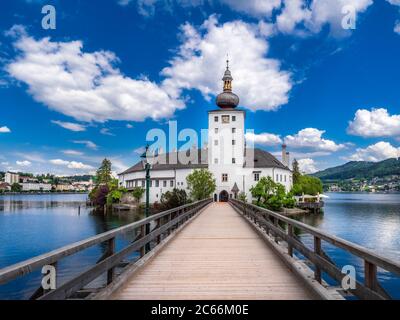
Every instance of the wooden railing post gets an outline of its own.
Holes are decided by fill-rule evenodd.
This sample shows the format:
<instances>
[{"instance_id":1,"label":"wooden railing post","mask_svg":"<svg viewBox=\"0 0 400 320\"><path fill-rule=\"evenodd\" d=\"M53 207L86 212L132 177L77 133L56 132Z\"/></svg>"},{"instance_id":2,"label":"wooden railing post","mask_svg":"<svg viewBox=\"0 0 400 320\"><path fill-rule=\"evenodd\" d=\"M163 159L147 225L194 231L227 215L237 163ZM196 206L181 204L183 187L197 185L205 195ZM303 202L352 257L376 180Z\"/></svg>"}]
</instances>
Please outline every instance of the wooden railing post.
<instances>
[{"instance_id":1,"label":"wooden railing post","mask_svg":"<svg viewBox=\"0 0 400 320\"><path fill-rule=\"evenodd\" d=\"M288 224L288 252L289 256L293 257L293 247L290 242L291 241L293 240L293 226L290 224Z\"/></svg>"},{"instance_id":2,"label":"wooden railing post","mask_svg":"<svg viewBox=\"0 0 400 320\"><path fill-rule=\"evenodd\" d=\"M274 218L274 226L277 228L279 228L279 221L275 216ZM275 232L275 242L278 243L279 243L279 239L278 234L279 233Z\"/></svg>"},{"instance_id":3,"label":"wooden railing post","mask_svg":"<svg viewBox=\"0 0 400 320\"><path fill-rule=\"evenodd\" d=\"M314 252L319 256L321 256L322 253L321 240L319 237L314 236ZM315 269L314 274L315 280L317 280L320 284L322 280L322 278L321 269L317 266L315 264Z\"/></svg>"},{"instance_id":4,"label":"wooden railing post","mask_svg":"<svg viewBox=\"0 0 400 320\"><path fill-rule=\"evenodd\" d=\"M372 289L370 290L376 291L377 289L377 266L373 264L366 260L364 261L365 271L364 269L365 278L365 285L366 287Z\"/></svg>"},{"instance_id":5,"label":"wooden railing post","mask_svg":"<svg viewBox=\"0 0 400 320\"><path fill-rule=\"evenodd\" d=\"M159 218L158 220L157 218L156 227L158 230L161 226L161 218ZM158 245L161 241L161 234L157 236L157 243Z\"/></svg>"},{"instance_id":6,"label":"wooden railing post","mask_svg":"<svg viewBox=\"0 0 400 320\"><path fill-rule=\"evenodd\" d=\"M141 238L145 237L145 233L146 225L142 225L140 228L140 232L141 236L140 238ZM146 245L144 244L140 249L140 257L142 258L145 254L145 249Z\"/></svg>"},{"instance_id":7,"label":"wooden railing post","mask_svg":"<svg viewBox=\"0 0 400 320\"><path fill-rule=\"evenodd\" d=\"M115 238L112 238L107 241L108 249L108 255L110 256L114 254L115 252ZM107 271L107 284L110 284L114 279L114 268L112 268Z\"/></svg>"}]
</instances>

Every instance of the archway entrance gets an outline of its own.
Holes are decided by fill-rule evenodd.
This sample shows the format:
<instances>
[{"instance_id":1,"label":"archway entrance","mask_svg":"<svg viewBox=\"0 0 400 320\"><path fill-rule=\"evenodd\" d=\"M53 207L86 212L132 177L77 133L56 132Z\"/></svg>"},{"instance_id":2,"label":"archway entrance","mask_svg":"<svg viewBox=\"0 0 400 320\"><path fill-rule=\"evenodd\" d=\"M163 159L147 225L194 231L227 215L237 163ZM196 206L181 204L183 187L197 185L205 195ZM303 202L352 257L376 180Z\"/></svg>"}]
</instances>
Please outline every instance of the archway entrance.
<instances>
[{"instance_id":1,"label":"archway entrance","mask_svg":"<svg viewBox=\"0 0 400 320\"><path fill-rule=\"evenodd\" d=\"M228 202L229 199L229 195L227 191L223 190L219 195L219 201L222 202Z\"/></svg>"}]
</instances>

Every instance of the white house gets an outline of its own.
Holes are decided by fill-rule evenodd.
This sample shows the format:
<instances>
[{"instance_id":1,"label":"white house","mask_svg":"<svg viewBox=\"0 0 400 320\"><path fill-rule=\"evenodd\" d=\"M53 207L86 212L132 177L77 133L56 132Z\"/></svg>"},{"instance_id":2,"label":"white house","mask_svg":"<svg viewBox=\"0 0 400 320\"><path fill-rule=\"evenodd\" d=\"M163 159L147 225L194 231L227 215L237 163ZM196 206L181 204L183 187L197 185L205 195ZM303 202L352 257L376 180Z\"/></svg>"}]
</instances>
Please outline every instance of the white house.
<instances>
[{"instance_id":1,"label":"white house","mask_svg":"<svg viewBox=\"0 0 400 320\"><path fill-rule=\"evenodd\" d=\"M232 92L232 83L233 79L228 65L223 78L224 88L222 93L217 96L216 103L219 108L208 112L208 146L201 149L192 149L181 152L174 152L157 155L157 160L152 166L150 188L150 202L160 201L162 194L175 188L187 190L186 177L196 169L207 168L214 176L217 187L214 197L214 201L226 201L230 198L235 198L242 192L246 193L247 199L251 199L250 188L256 184L261 177L269 177L285 186L288 192L292 186L292 173L289 167L289 154L286 150L286 146L282 145L282 162L266 151L255 148L247 148L245 138L245 122L246 112L240 109L236 109L239 103L239 97ZM119 175L119 182L129 190L135 187L145 187L145 178L144 163L141 161Z\"/></svg>"}]
</instances>

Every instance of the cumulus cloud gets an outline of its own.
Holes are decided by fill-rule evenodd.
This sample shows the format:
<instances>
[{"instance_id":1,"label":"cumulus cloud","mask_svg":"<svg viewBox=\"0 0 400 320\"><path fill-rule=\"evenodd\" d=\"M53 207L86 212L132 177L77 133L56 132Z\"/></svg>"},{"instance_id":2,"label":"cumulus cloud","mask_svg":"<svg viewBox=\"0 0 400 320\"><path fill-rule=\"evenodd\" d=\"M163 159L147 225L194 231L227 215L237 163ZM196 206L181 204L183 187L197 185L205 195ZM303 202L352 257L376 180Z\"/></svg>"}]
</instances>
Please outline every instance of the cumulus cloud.
<instances>
[{"instance_id":1,"label":"cumulus cloud","mask_svg":"<svg viewBox=\"0 0 400 320\"><path fill-rule=\"evenodd\" d=\"M400 115L390 115L387 110L388 109L380 108L378 109L373 109L370 111L365 109L361 109L357 111L355 115L354 120L350 122L347 130L349 134L365 137L373 137L396 136L400 136Z\"/></svg>"},{"instance_id":2,"label":"cumulus cloud","mask_svg":"<svg viewBox=\"0 0 400 320\"><path fill-rule=\"evenodd\" d=\"M101 134L111 136L115 136L115 133L114 135L111 131L110 133L110 129L106 128L102 128L100 131Z\"/></svg>"},{"instance_id":3,"label":"cumulus cloud","mask_svg":"<svg viewBox=\"0 0 400 320\"><path fill-rule=\"evenodd\" d=\"M63 128L71 131L78 132L86 131L86 127L84 125L76 123L66 122L59 121L55 120L52 120L51 122Z\"/></svg>"},{"instance_id":4,"label":"cumulus cloud","mask_svg":"<svg viewBox=\"0 0 400 320\"><path fill-rule=\"evenodd\" d=\"M266 146L273 146L277 145L282 144L282 140L279 135L268 133L255 134L253 133L247 133L246 132L245 137L247 141L251 141L254 144Z\"/></svg>"},{"instance_id":5,"label":"cumulus cloud","mask_svg":"<svg viewBox=\"0 0 400 320\"><path fill-rule=\"evenodd\" d=\"M94 121L103 122L109 120L123 120L142 121L148 118L156 120L171 117L176 110L184 107L184 103L177 98L173 98L156 83L144 78L133 79L124 75L114 66L118 61L117 57L111 52L107 51L85 52L81 41L57 42L47 38L37 40L27 34L25 30L14 27L12 34L15 38L14 46L19 54L6 68L9 74L16 79L27 84L30 92L35 100L45 104L51 109L72 117L80 121Z\"/></svg>"},{"instance_id":6,"label":"cumulus cloud","mask_svg":"<svg viewBox=\"0 0 400 320\"><path fill-rule=\"evenodd\" d=\"M32 165L32 163L30 161L26 160L22 161L16 161L16 164L21 167L28 167Z\"/></svg>"},{"instance_id":7,"label":"cumulus cloud","mask_svg":"<svg viewBox=\"0 0 400 320\"><path fill-rule=\"evenodd\" d=\"M273 10L277 9L281 6L282 0L267 0L269 1L261 0L221 0L222 3L228 5L232 9L236 11L241 12L257 17L265 17L271 16Z\"/></svg>"},{"instance_id":8,"label":"cumulus cloud","mask_svg":"<svg viewBox=\"0 0 400 320\"><path fill-rule=\"evenodd\" d=\"M292 86L290 72L282 71L279 60L265 58L268 52L269 44L260 34L258 26L239 21L228 22L223 24L219 24L216 16L212 16L198 28L188 23L182 26L182 41L177 56L170 61L171 65L163 69L162 74L168 78L163 81L163 86L171 96L179 97L184 89L198 89L207 100L222 91L222 83L221 78L225 68L224 58L220 53L229 53L234 80L233 89L239 96L241 100L241 105L251 110L275 110L288 102L290 90Z\"/></svg>"},{"instance_id":9,"label":"cumulus cloud","mask_svg":"<svg viewBox=\"0 0 400 320\"><path fill-rule=\"evenodd\" d=\"M325 131L312 128L307 128L300 130L296 135L289 135L285 137L285 142L289 147L298 148L302 148L320 151L335 152L345 148L345 144L336 144L334 141L322 138L322 136L325 132Z\"/></svg>"},{"instance_id":10,"label":"cumulus cloud","mask_svg":"<svg viewBox=\"0 0 400 320\"><path fill-rule=\"evenodd\" d=\"M400 21L396 21L395 27L394 28L394 32L400 35Z\"/></svg>"},{"instance_id":11,"label":"cumulus cloud","mask_svg":"<svg viewBox=\"0 0 400 320\"><path fill-rule=\"evenodd\" d=\"M89 140L75 140L77 141L73 141L73 143L78 144L82 144L86 146L88 148L93 150L97 150L98 148L98 146L93 142Z\"/></svg>"},{"instance_id":12,"label":"cumulus cloud","mask_svg":"<svg viewBox=\"0 0 400 320\"><path fill-rule=\"evenodd\" d=\"M314 160L310 158L306 158L302 159L299 159L298 162L300 171L305 174L311 174L316 172L319 170L316 168L316 164Z\"/></svg>"},{"instance_id":13,"label":"cumulus cloud","mask_svg":"<svg viewBox=\"0 0 400 320\"><path fill-rule=\"evenodd\" d=\"M279 16L278 14L276 21L279 30L285 33L291 33L295 30L296 25L304 21L310 21L312 12L306 7L306 3L302 0L292 0L290 1L285 1L284 8Z\"/></svg>"},{"instance_id":14,"label":"cumulus cloud","mask_svg":"<svg viewBox=\"0 0 400 320\"><path fill-rule=\"evenodd\" d=\"M92 166L85 164L81 162L73 161L68 161L60 159L54 159L49 161L51 164L59 166L65 166L70 169L85 170L90 170L94 169Z\"/></svg>"},{"instance_id":15,"label":"cumulus cloud","mask_svg":"<svg viewBox=\"0 0 400 320\"><path fill-rule=\"evenodd\" d=\"M380 161L391 158L396 158L400 157L400 148L397 148L391 145L390 143L381 141L373 145L371 145L366 148L358 148L354 154L346 158L347 160L356 161L371 161L375 162Z\"/></svg>"},{"instance_id":16,"label":"cumulus cloud","mask_svg":"<svg viewBox=\"0 0 400 320\"><path fill-rule=\"evenodd\" d=\"M6 126L2 126L4 127L0 127L0 133L9 133L12 131Z\"/></svg>"}]
</instances>

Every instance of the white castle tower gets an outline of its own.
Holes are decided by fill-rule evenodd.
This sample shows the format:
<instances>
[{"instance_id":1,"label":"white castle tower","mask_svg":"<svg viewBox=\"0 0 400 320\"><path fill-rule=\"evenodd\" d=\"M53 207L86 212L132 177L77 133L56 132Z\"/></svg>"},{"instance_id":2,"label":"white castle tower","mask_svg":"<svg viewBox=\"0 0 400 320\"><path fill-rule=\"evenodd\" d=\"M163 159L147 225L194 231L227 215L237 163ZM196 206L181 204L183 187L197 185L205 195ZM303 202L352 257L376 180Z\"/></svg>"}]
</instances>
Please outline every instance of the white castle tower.
<instances>
[{"instance_id":1,"label":"white castle tower","mask_svg":"<svg viewBox=\"0 0 400 320\"><path fill-rule=\"evenodd\" d=\"M216 103L219 109L210 111L208 115L209 140L208 145L208 160L209 170L213 173L216 180L217 188L216 193L221 198L237 195L239 188L243 182L243 175L242 173L245 160L245 138L244 134L245 130L245 111L236 109L239 103L239 97L232 92L232 83L233 79L229 67L229 61L227 61L227 66L223 78L223 92L217 96Z\"/></svg>"}]
</instances>

